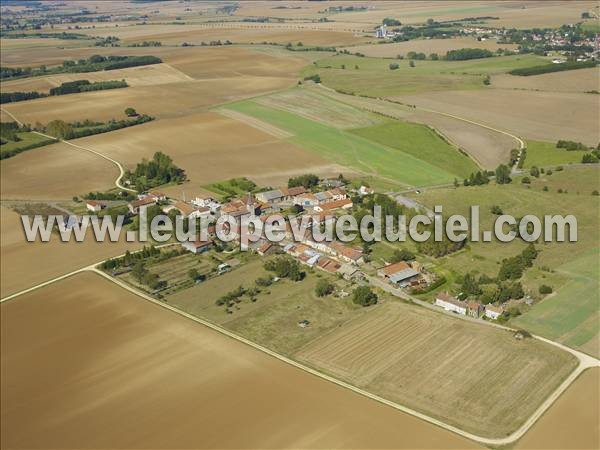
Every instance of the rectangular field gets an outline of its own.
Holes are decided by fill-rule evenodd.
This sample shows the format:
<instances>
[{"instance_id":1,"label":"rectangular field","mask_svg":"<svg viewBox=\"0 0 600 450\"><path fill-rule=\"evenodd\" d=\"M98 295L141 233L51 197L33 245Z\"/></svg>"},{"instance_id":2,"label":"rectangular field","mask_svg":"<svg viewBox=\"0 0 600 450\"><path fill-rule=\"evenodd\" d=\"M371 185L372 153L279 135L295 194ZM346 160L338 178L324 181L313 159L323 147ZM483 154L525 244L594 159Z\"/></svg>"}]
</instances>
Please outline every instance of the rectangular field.
<instances>
[{"instance_id":1,"label":"rectangular field","mask_svg":"<svg viewBox=\"0 0 600 450\"><path fill-rule=\"evenodd\" d=\"M577 360L567 353L533 339L517 341L510 332L495 329L486 325L456 320L441 314L392 301L310 343L295 355L298 359L379 395L442 420L470 432L489 437L503 437L517 429L576 366Z\"/></svg>"}]
</instances>

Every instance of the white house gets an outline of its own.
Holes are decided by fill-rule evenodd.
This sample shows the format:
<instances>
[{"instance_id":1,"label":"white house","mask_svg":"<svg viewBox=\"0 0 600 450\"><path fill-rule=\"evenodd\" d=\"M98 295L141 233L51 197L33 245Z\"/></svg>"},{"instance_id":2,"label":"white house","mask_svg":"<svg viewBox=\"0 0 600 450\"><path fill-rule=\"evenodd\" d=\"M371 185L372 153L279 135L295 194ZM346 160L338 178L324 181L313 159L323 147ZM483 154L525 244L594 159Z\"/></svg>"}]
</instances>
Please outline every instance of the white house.
<instances>
[{"instance_id":1,"label":"white house","mask_svg":"<svg viewBox=\"0 0 600 450\"><path fill-rule=\"evenodd\" d=\"M221 203L217 200L209 196L198 195L190 202L194 205L201 208L210 208L211 212L215 213L221 208Z\"/></svg>"},{"instance_id":2,"label":"white house","mask_svg":"<svg viewBox=\"0 0 600 450\"><path fill-rule=\"evenodd\" d=\"M435 305L443 308L447 311L454 312L458 314L465 315L467 314L467 303L459 300L455 298L444 292L441 292L436 295Z\"/></svg>"},{"instance_id":3,"label":"white house","mask_svg":"<svg viewBox=\"0 0 600 450\"><path fill-rule=\"evenodd\" d=\"M182 215L186 218L194 219L195 218L199 218L203 216L209 216L211 212L209 208L205 207L195 207L186 203L179 201L174 204L174 208L181 212Z\"/></svg>"},{"instance_id":4,"label":"white house","mask_svg":"<svg viewBox=\"0 0 600 450\"><path fill-rule=\"evenodd\" d=\"M213 243L211 240L204 241L200 240L193 241L186 241L181 244L183 248L193 253L198 254L205 252L209 250Z\"/></svg>"},{"instance_id":5,"label":"white house","mask_svg":"<svg viewBox=\"0 0 600 450\"><path fill-rule=\"evenodd\" d=\"M485 316L494 320L497 320L504 312L504 308L501 306L497 307L489 304L485 306Z\"/></svg>"},{"instance_id":6,"label":"white house","mask_svg":"<svg viewBox=\"0 0 600 450\"><path fill-rule=\"evenodd\" d=\"M92 212L98 212L102 210L105 206L105 205L97 201L93 200L90 200L86 202L86 209Z\"/></svg>"}]
</instances>

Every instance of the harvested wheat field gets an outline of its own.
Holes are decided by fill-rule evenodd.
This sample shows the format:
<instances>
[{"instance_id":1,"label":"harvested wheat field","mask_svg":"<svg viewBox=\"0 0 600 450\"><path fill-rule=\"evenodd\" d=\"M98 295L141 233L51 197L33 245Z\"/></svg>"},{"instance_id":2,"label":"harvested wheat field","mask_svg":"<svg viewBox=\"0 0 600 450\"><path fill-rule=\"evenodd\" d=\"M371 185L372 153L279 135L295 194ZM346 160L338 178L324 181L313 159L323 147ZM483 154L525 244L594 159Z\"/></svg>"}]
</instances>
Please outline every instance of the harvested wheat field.
<instances>
[{"instance_id":1,"label":"harvested wheat field","mask_svg":"<svg viewBox=\"0 0 600 450\"><path fill-rule=\"evenodd\" d=\"M59 86L62 83L84 79L94 82L113 80L125 80L131 86L149 86L163 84L168 84L194 80L182 72L165 63L117 70L84 73L69 73L21 79L2 83L2 90L5 92L12 92L17 91L24 92L35 91L47 93L51 88Z\"/></svg>"},{"instance_id":2,"label":"harvested wheat field","mask_svg":"<svg viewBox=\"0 0 600 450\"><path fill-rule=\"evenodd\" d=\"M1 411L3 448L281 448L476 448L473 443L301 371L236 341L141 299L95 274L88 273L75 276L5 303L1 304Z\"/></svg>"},{"instance_id":3,"label":"harvested wheat field","mask_svg":"<svg viewBox=\"0 0 600 450\"><path fill-rule=\"evenodd\" d=\"M32 124L38 122L45 124L54 119L60 119L68 122L86 119L101 121L125 118L124 111L126 107L133 107L140 113L151 115L157 118L178 117L203 110L212 105L238 100L291 86L294 81L288 78L272 77L234 76L230 78L218 78L152 86L142 86L50 97L4 105L3 108L13 114L23 122Z\"/></svg>"},{"instance_id":4,"label":"harvested wheat field","mask_svg":"<svg viewBox=\"0 0 600 450\"><path fill-rule=\"evenodd\" d=\"M591 91L598 91L600 84L600 68L596 67L595 68L581 69L531 76L515 76L507 74L493 75L491 85L493 88L544 91L563 92L572 92L583 93Z\"/></svg>"},{"instance_id":5,"label":"harvested wheat field","mask_svg":"<svg viewBox=\"0 0 600 450\"><path fill-rule=\"evenodd\" d=\"M474 91L449 91L411 95L403 95L396 98L406 103L458 115L497 128L514 133L522 137L535 140L555 141L561 139L572 140L590 145L596 145L599 139L597 125L600 118L600 106L597 96L588 94L487 89Z\"/></svg>"},{"instance_id":6,"label":"harvested wheat field","mask_svg":"<svg viewBox=\"0 0 600 450\"><path fill-rule=\"evenodd\" d=\"M159 41L164 45L180 45L185 42L194 45L199 45L203 42L207 43L219 40L223 42L228 40L235 44L244 43L261 43L265 42L283 44L301 42L306 45L348 45L365 42L365 37L342 31L318 30L308 24L296 23L278 24L239 22L220 22L218 23L208 23L175 25L169 24L157 24L137 25L115 28L107 28L100 30L83 30L92 36L117 36L126 44L147 41Z\"/></svg>"},{"instance_id":7,"label":"harvested wheat field","mask_svg":"<svg viewBox=\"0 0 600 450\"><path fill-rule=\"evenodd\" d=\"M92 153L69 146L63 143L57 143L25 152L4 160L0 166L1 176L1 195L3 200L20 199L50 200L67 199L93 191L103 191L114 187L114 183L119 174L118 168L110 162Z\"/></svg>"},{"instance_id":8,"label":"harvested wheat field","mask_svg":"<svg viewBox=\"0 0 600 450\"><path fill-rule=\"evenodd\" d=\"M336 174L340 172L339 168L311 152L301 149L249 124L222 115L215 112L205 112L174 119L166 119L101 135L92 136L78 140L79 144L90 147L119 161L129 168L133 168L144 157L149 158L157 151L162 151L172 157L176 165L184 169L190 181L184 185L173 187L173 194L180 198L182 190L194 191L206 184L234 177L245 176L262 183L285 182L290 176L313 170L322 174Z\"/></svg>"},{"instance_id":9,"label":"harvested wheat field","mask_svg":"<svg viewBox=\"0 0 600 450\"><path fill-rule=\"evenodd\" d=\"M49 243L36 242L28 243L25 238L20 217L15 211L3 206L0 210L1 214L0 229L0 253L2 264L0 290L0 297L5 297L43 282L105 259L123 254L127 249L132 250L140 247L140 244L126 242L122 241L114 243L106 242L98 243L93 240L92 236L89 232L82 243L61 243L58 233L53 234Z\"/></svg>"},{"instance_id":10,"label":"harvested wheat field","mask_svg":"<svg viewBox=\"0 0 600 450\"><path fill-rule=\"evenodd\" d=\"M597 400L600 396L600 369L594 368L585 371L567 390L545 414L517 444L514 448L523 450L552 449L560 450L593 449L600 449L600 407Z\"/></svg>"},{"instance_id":11,"label":"harvested wheat field","mask_svg":"<svg viewBox=\"0 0 600 450\"><path fill-rule=\"evenodd\" d=\"M479 48L494 51L500 48L507 48L513 50L517 48L517 44L499 44L494 40L478 41L476 38L464 37L463 38L441 39L423 39L406 41L404 42L357 46L346 49L353 53L358 52L370 57L385 57L394 58L399 55L405 56L409 51L422 52L428 55L431 53L436 53L440 56L451 50L466 48Z\"/></svg>"},{"instance_id":12,"label":"harvested wheat field","mask_svg":"<svg viewBox=\"0 0 600 450\"><path fill-rule=\"evenodd\" d=\"M369 391L434 417L472 433L487 437L504 437L515 431L577 365L576 359L569 354L536 340L517 341L510 332L497 330L485 325L458 320L427 310L394 302L382 305L368 314L346 324L332 333L314 341L296 354L298 359Z\"/></svg>"}]
</instances>

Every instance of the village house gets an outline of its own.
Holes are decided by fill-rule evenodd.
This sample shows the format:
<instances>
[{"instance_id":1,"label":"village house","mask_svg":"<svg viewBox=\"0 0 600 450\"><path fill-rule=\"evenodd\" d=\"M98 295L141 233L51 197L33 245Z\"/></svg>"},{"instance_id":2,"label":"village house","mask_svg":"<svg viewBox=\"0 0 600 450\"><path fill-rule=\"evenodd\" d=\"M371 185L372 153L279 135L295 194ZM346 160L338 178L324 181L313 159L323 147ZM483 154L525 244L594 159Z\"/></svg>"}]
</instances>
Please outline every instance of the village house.
<instances>
[{"instance_id":1,"label":"village house","mask_svg":"<svg viewBox=\"0 0 600 450\"><path fill-rule=\"evenodd\" d=\"M172 206L180 212L183 217L190 219L199 218L203 216L207 217L211 215L211 210L206 207L196 207L186 203L182 201L178 201Z\"/></svg>"},{"instance_id":2,"label":"village house","mask_svg":"<svg viewBox=\"0 0 600 450\"><path fill-rule=\"evenodd\" d=\"M401 260L400 262L388 265L378 271L378 275L387 280L391 284L403 287L420 276L419 272L413 268L407 263Z\"/></svg>"},{"instance_id":3,"label":"village house","mask_svg":"<svg viewBox=\"0 0 600 450\"><path fill-rule=\"evenodd\" d=\"M489 304L485 306L485 316L494 320L497 320L504 312L504 308L501 306L496 306Z\"/></svg>"},{"instance_id":4,"label":"village house","mask_svg":"<svg viewBox=\"0 0 600 450\"><path fill-rule=\"evenodd\" d=\"M278 189L262 192L257 193L255 196L258 201L269 204L278 202L282 200L284 196L281 190Z\"/></svg>"},{"instance_id":5,"label":"village house","mask_svg":"<svg viewBox=\"0 0 600 450\"><path fill-rule=\"evenodd\" d=\"M282 193L283 197L282 196L282 201L288 201L294 202L297 196L299 196L306 193L308 191L302 186L299 186L295 187L289 187L291 188L286 187L279 189Z\"/></svg>"},{"instance_id":6,"label":"village house","mask_svg":"<svg viewBox=\"0 0 600 450\"><path fill-rule=\"evenodd\" d=\"M467 302L467 314L472 317L477 318L479 318L483 312L484 309L482 305L478 302L474 300L471 300Z\"/></svg>"},{"instance_id":7,"label":"village house","mask_svg":"<svg viewBox=\"0 0 600 450\"><path fill-rule=\"evenodd\" d=\"M196 195L196 197L190 201L192 204L198 207L205 207L210 209L214 213L218 212L221 207L221 203L212 197L207 195Z\"/></svg>"},{"instance_id":8,"label":"village house","mask_svg":"<svg viewBox=\"0 0 600 450\"><path fill-rule=\"evenodd\" d=\"M88 200L86 203L86 207L88 211L94 212L98 212L105 208L107 206L106 205L97 201L93 200Z\"/></svg>"},{"instance_id":9,"label":"village house","mask_svg":"<svg viewBox=\"0 0 600 450\"><path fill-rule=\"evenodd\" d=\"M303 207L312 207L319 204L319 202L315 195L309 192L296 196L294 199L294 204L299 205Z\"/></svg>"},{"instance_id":10,"label":"village house","mask_svg":"<svg viewBox=\"0 0 600 450\"><path fill-rule=\"evenodd\" d=\"M358 189L358 194L361 196L369 195L374 193L374 190L370 188L363 185Z\"/></svg>"},{"instance_id":11,"label":"village house","mask_svg":"<svg viewBox=\"0 0 600 450\"><path fill-rule=\"evenodd\" d=\"M348 210L352 208L353 204L352 200L348 199L339 199L341 200L336 200L315 206L314 210L318 212L322 212L326 213L340 209Z\"/></svg>"},{"instance_id":12,"label":"village house","mask_svg":"<svg viewBox=\"0 0 600 450\"><path fill-rule=\"evenodd\" d=\"M337 273L341 275L342 277L348 281L360 280L363 276L362 274L356 266L349 264L342 264L340 268L338 269Z\"/></svg>"},{"instance_id":13,"label":"village house","mask_svg":"<svg viewBox=\"0 0 600 450\"><path fill-rule=\"evenodd\" d=\"M200 254L205 252L209 250L213 244L212 240L208 240L204 241L197 239L199 240L186 241L181 244L183 248L195 254Z\"/></svg>"},{"instance_id":14,"label":"village house","mask_svg":"<svg viewBox=\"0 0 600 450\"><path fill-rule=\"evenodd\" d=\"M445 292L441 292L436 295L435 305L441 307L447 311L452 312L463 315L467 315L467 303L459 300Z\"/></svg>"},{"instance_id":15,"label":"village house","mask_svg":"<svg viewBox=\"0 0 600 450\"><path fill-rule=\"evenodd\" d=\"M334 274L332 273L337 273L340 268L341 268L341 264L334 260L325 256L324 256L319 259L319 260L317 264L318 267L325 271Z\"/></svg>"},{"instance_id":16,"label":"village house","mask_svg":"<svg viewBox=\"0 0 600 450\"><path fill-rule=\"evenodd\" d=\"M141 199L132 201L128 204L129 211L133 214L139 214L141 210L153 205L157 205L157 199L152 196L147 196Z\"/></svg>"},{"instance_id":17,"label":"village house","mask_svg":"<svg viewBox=\"0 0 600 450\"><path fill-rule=\"evenodd\" d=\"M357 265L364 263L364 256L362 251L353 247L349 247L341 243L337 242L331 242L328 247L334 251L334 255L346 262Z\"/></svg>"}]
</instances>

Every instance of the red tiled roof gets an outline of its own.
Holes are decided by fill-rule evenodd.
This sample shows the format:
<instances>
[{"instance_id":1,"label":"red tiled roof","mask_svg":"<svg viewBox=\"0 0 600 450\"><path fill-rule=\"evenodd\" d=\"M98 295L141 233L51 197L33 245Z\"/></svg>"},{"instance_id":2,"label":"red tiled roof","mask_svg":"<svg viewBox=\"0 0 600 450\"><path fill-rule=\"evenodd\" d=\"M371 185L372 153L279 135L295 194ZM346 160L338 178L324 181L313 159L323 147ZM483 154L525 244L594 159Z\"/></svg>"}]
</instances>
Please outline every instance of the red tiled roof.
<instances>
[{"instance_id":1,"label":"red tiled roof","mask_svg":"<svg viewBox=\"0 0 600 450\"><path fill-rule=\"evenodd\" d=\"M407 262L401 261L400 262L389 265L381 269L381 270L384 274L389 276L394 274L403 270L404 270L412 268L406 263Z\"/></svg>"}]
</instances>

